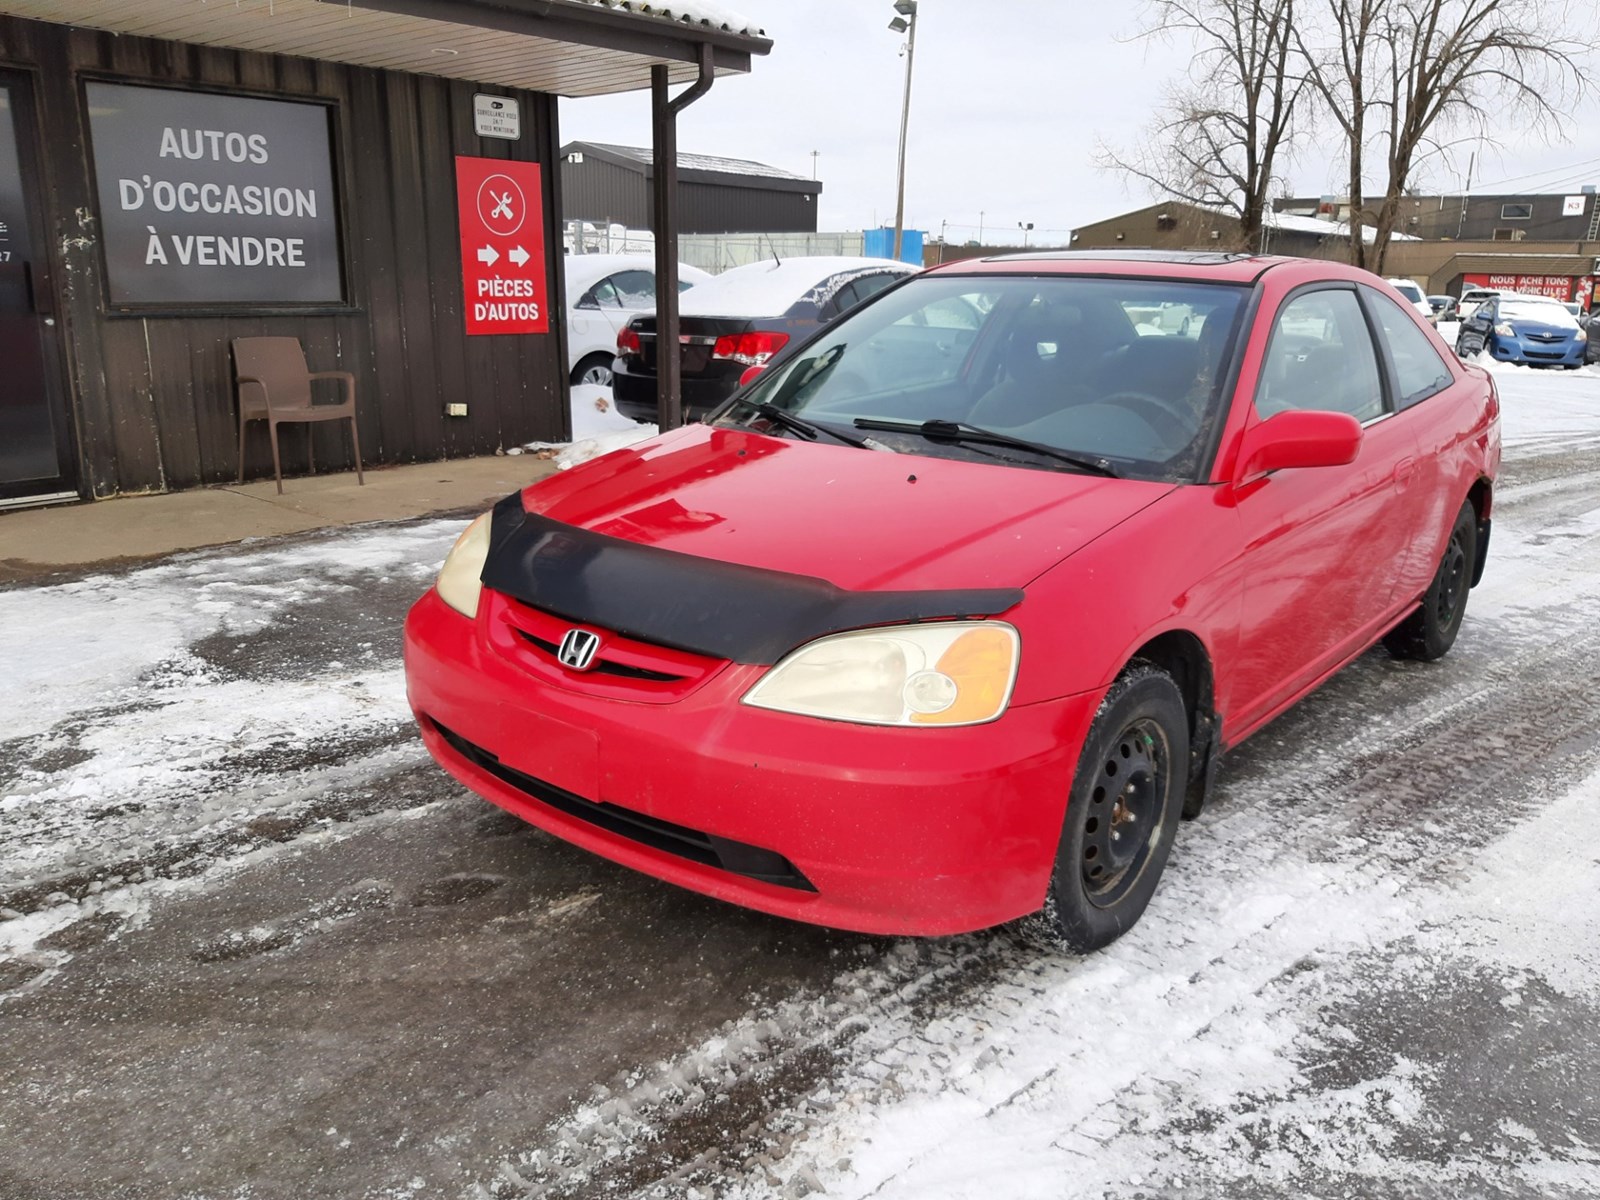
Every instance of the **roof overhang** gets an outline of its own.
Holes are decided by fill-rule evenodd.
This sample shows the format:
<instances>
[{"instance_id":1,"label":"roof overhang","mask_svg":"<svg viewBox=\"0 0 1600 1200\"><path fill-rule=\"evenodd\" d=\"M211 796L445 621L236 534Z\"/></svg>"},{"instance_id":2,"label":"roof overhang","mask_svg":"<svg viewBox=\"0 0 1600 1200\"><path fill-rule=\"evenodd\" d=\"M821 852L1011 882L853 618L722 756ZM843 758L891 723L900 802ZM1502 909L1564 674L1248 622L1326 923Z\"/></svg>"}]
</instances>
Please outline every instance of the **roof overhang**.
<instances>
[{"instance_id":1,"label":"roof overhang","mask_svg":"<svg viewBox=\"0 0 1600 1200\"><path fill-rule=\"evenodd\" d=\"M1525 254L1458 251L1443 260L1433 273L1455 275L1473 273L1508 275L1584 277L1595 273L1596 256L1592 254Z\"/></svg>"},{"instance_id":2,"label":"roof overhang","mask_svg":"<svg viewBox=\"0 0 1600 1200\"><path fill-rule=\"evenodd\" d=\"M679 183L698 183L716 186L730 186L772 191L819 195L824 188L821 182L792 176L702 169L688 164L693 160L680 153L677 174ZM563 159L574 151L640 175L648 182L655 179L655 165L626 154L619 154L602 145L575 140L561 147Z\"/></svg>"},{"instance_id":3,"label":"roof overhang","mask_svg":"<svg viewBox=\"0 0 1600 1200\"><path fill-rule=\"evenodd\" d=\"M575 0L0 0L0 14L122 34L460 79L573 97L609 94L649 87L651 66L665 64L674 83L696 80L701 46L709 46L717 75L749 72L752 55L769 53L771 43L766 37L691 20Z\"/></svg>"}]
</instances>

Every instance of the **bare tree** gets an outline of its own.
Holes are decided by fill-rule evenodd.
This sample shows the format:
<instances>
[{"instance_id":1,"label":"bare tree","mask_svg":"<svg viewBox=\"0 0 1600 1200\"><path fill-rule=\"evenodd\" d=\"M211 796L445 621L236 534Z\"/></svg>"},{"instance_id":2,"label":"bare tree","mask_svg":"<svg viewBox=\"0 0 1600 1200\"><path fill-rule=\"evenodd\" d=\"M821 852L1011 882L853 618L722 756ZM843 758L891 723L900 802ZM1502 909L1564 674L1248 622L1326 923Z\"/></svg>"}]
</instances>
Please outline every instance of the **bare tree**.
<instances>
[{"instance_id":1,"label":"bare tree","mask_svg":"<svg viewBox=\"0 0 1600 1200\"><path fill-rule=\"evenodd\" d=\"M1244 246L1256 247L1278 169L1286 150L1295 104L1303 82L1293 65L1291 46L1296 0L1149 0L1149 19L1141 36L1179 35L1193 40L1195 51L1187 80L1166 88L1164 109L1168 114L1130 155L1102 147L1098 161L1103 168L1117 170L1145 182L1161 195L1237 214Z\"/></svg>"},{"instance_id":2,"label":"bare tree","mask_svg":"<svg viewBox=\"0 0 1600 1200\"><path fill-rule=\"evenodd\" d=\"M1592 6L1573 12L1567 4L1535 0L1395 0L1386 35L1394 67L1389 111L1387 185L1375 221L1374 262L1380 272L1401 204L1418 160L1444 131L1465 122L1476 123L1488 117L1490 106L1498 107L1500 118L1522 118L1532 123L1561 123L1563 111L1588 88L1580 56L1596 44L1593 32L1588 43L1561 35L1564 29L1595 29Z\"/></svg>"},{"instance_id":3,"label":"bare tree","mask_svg":"<svg viewBox=\"0 0 1600 1200\"><path fill-rule=\"evenodd\" d=\"M1356 266L1366 266L1364 183L1368 117L1374 104L1374 92L1385 94L1378 71L1382 38L1394 0L1322 0L1327 7L1326 20L1315 27L1323 36L1324 44L1308 44L1305 33L1299 26L1290 31L1309 86L1322 103L1323 115L1341 131L1346 149L1351 261Z\"/></svg>"},{"instance_id":4,"label":"bare tree","mask_svg":"<svg viewBox=\"0 0 1600 1200\"><path fill-rule=\"evenodd\" d=\"M1344 138L1348 167L1352 262L1381 272L1403 197L1412 187L1419 164L1455 129L1520 118L1525 124L1559 124L1563 113L1588 87L1581 56L1597 44L1561 34L1566 29L1593 29L1593 13L1558 0L1323 0L1322 25L1331 44L1312 49L1296 34L1297 47L1306 58L1308 78ZM1363 192L1368 151L1380 158L1384 182L1381 198L1370 204ZM1374 235L1371 247L1365 245L1361 229L1370 222Z\"/></svg>"}]
</instances>

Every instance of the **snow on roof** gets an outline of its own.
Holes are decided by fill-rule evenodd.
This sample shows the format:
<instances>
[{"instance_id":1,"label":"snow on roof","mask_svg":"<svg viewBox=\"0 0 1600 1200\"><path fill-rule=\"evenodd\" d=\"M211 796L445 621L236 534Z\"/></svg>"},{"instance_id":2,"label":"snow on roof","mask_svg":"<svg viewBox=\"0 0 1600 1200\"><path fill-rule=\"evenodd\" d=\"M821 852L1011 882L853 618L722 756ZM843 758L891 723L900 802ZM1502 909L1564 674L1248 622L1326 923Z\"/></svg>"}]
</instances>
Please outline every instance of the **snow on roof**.
<instances>
[{"instance_id":1,"label":"snow on roof","mask_svg":"<svg viewBox=\"0 0 1600 1200\"><path fill-rule=\"evenodd\" d=\"M1263 214L1262 222L1266 228L1286 232L1347 238L1351 235L1348 223L1269 210ZM1239 215L1234 211L1214 206L1193 204L1194 209L1237 220ZM1363 242L1370 245L1374 243L1377 234L1371 224L1364 224L1362 231ZM1395 232L1391 234L1391 241L1419 241L1418 236Z\"/></svg>"},{"instance_id":2,"label":"snow on roof","mask_svg":"<svg viewBox=\"0 0 1600 1200\"><path fill-rule=\"evenodd\" d=\"M1263 223L1270 228L1286 231L1328 236L1350 237L1350 228L1348 223L1273 211L1268 211L1263 218ZM1364 224L1362 230L1363 243L1372 244L1377 234L1371 224ZM1395 231L1390 236L1390 241L1417 241L1421 239L1416 236Z\"/></svg>"},{"instance_id":3,"label":"snow on roof","mask_svg":"<svg viewBox=\"0 0 1600 1200\"><path fill-rule=\"evenodd\" d=\"M689 169L718 173L758 176L812 182L804 176L755 161L684 153L678 155L679 170ZM648 165L653 164L653 151L649 148L585 141L585 145Z\"/></svg>"},{"instance_id":4,"label":"snow on roof","mask_svg":"<svg viewBox=\"0 0 1600 1200\"><path fill-rule=\"evenodd\" d=\"M769 317L783 314L828 279L849 272L885 270L910 274L919 270L913 265L886 259L840 256L789 257L779 262L766 260L731 269L683 293L679 306L681 315L740 317Z\"/></svg>"},{"instance_id":5,"label":"snow on roof","mask_svg":"<svg viewBox=\"0 0 1600 1200\"><path fill-rule=\"evenodd\" d=\"M678 0L665 4L649 3L642 0L571 0L571 2L623 11L745 36L765 37L764 30L749 21L741 15L711 0Z\"/></svg>"},{"instance_id":6,"label":"snow on roof","mask_svg":"<svg viewBox=\"0 0 1600 1200\"><path fill-rule=\"evenodd\" d=\"M564 273L569 303L574 302L588 289L603 278L620 271L629 270L645 271L654 276L655 260L653 253L627 253L623 254L572 254L563 256ZM679 283L697 284L715 277L711 274L689 264L679 262Z\"/></svg>"}]
</instances>

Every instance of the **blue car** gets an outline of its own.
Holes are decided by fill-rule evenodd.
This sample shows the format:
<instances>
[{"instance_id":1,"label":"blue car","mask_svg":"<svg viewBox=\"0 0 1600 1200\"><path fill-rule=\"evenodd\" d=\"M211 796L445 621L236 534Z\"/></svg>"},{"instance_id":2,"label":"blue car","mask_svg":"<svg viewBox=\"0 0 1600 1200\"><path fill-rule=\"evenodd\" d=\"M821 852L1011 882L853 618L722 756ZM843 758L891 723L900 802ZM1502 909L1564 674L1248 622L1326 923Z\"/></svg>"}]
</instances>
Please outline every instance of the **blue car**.
<instances>
[{"instance_id":1,"label":"blue car","mask_svg":"<svg viewBox=\"0 0 1600 1200\"><path fill-rule=\"evenodd\" d=\"M1457 338L1456 351L1463 358L1485 352L1498 361L1531 365L1561 366L1575 370L1585 363L1588 336L1562 302L1544 297L1503 294L1484 301L1461 325Z\"/></svg>"}]
</instances>

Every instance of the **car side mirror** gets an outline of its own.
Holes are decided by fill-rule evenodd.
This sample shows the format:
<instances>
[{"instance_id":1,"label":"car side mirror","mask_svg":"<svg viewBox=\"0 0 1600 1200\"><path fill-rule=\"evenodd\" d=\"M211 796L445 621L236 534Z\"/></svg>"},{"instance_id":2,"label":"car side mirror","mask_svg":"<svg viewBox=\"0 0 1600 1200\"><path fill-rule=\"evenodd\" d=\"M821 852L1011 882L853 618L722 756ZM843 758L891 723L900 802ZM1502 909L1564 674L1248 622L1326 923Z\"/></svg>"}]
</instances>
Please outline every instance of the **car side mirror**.
<instances>
[{"instance_id":1,"label":"car side mirror","mask_svg":"<svg viewBox=\"0 0 1600 1200\"><path fill-rule=\"evenodd\" d=\"M738 386L742 388L750 384L762 374L766 368L765 364L749 365L741 374L738 381Z\"/></svg>"},{"instance_id":2,"label":"car side mirror","mask_svg":"<svg viewBox=\"0 0 1600 1200\"><path fill-rule=\"evenodd\" d=\"M1279 413L1247 430L1240 447L1235 474L1235 485L1241 485L1279 469L1341 466L1354 461L1360 449L1363 433L1360 423L1350 414L1326 411L1293 410Z\"/></svg>"}]
</instances>

